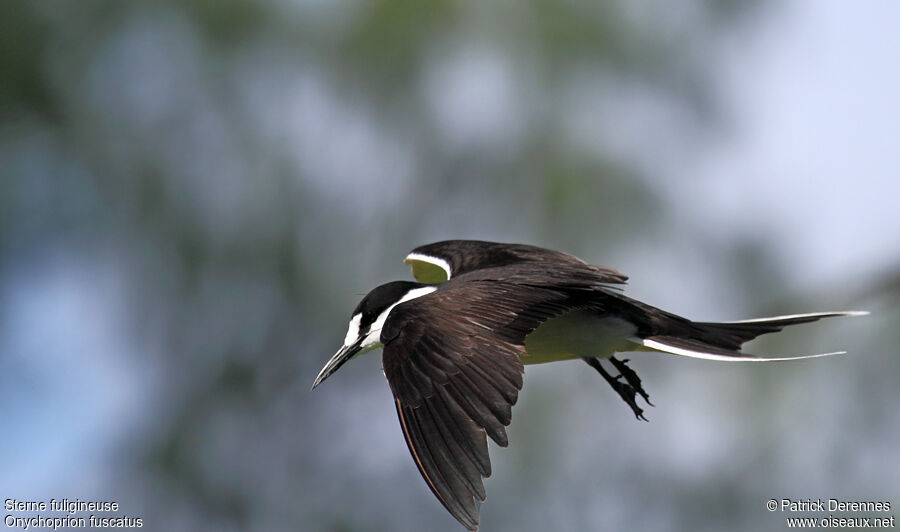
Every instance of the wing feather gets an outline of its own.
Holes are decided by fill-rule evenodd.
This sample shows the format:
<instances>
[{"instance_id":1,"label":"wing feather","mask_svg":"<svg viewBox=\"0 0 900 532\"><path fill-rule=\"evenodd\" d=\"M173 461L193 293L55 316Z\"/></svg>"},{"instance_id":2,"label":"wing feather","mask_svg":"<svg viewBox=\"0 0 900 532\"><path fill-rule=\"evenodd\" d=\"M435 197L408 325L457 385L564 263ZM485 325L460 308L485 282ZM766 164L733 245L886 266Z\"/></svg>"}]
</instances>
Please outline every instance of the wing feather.
<instances>
[{"instance_id":1,"label":"wing feather","mask_svg":"<svg viewBox=\"0 0 900 532\"><path fill-rule=\"evenodd\" d=\"M566 293L548 289L517 286L494 281L468 281L464 287L446 286L435 292L398 305L390 314L382 330L384 372L394 395L400 423L411 454L420 472L434 494L458 521L472 531L478 528L477 502L485 499L483 479L491 475L487 436L503 447L508 445L506 427L511 421L512 406L516 403L524 369L519 357L525 354L524 337L543 321L561 312L572 299Z\"/></svg>"},{"instance_id":2,"label":"wing feather","mask_svg":"<svg viewBox=\"0 0 900 532\"><path fill-rule=\"evenodd\" d=\"M430 418L423 414L420 410L403 406L398 399L397 404L398 416L411 453L419 468L420 472L436 496L459 522L471 530L477 530L478 518L478 512L473 497L467 497L458 493L459 480L454 478L447 471L447 464L441 460L441 456L433 454L432 447L435 443L434 425Z\"/></svg>"},{"instance_id":3,"label":"wing feather","mask_svg":"<svg viewBox=\"0 0 900 532\"><path fill-rule=\"evenodd\" d=\"M491 473L491 465L487 448L485 431L473 420L469 417L456 399L450 394L446 388L440 387L438 392L447 410L447 419L453 422L461 434L465 434L467 437L459 439L469 457L477 466L482 477L489 477Z\"/></svg>"},{"instance_id":4,"label":"wing feather","mask_svg":"<svg viewBox=\"0 0 900 532\"><path fill-rule=\"evenodd\" d=\"M480 501L485 499L484 485L480 480L480 470L471 459L467 450L462 443L468 439L468 431L461 431L454 420L448 419L444 401L439 396L432 401L427 402L422 408L428 409L428 413L441 437L435 440L435 447L452 468L455 476L461 480L467 490Z\"/></svg>"},{"instance_id":5,"label":"wing feather","mask_svg":"<svg viewBox=\"0 0 900 532\"><path fill-rule=\"evenodd\" d=\"M405 262L411 265L414 277L421 283L438 283L464 275L493 269L502 268L504 275L519 272L526 273L524 280L534 282L533 272L537 270L543 273L544 286L567 286L571 288L581 288L624 284L627 280L627 276L613 269L588 264L574 256L566 253L529 245L466 240L448 240L420 246L407 255Z\"/></svg>"}]
</instances>

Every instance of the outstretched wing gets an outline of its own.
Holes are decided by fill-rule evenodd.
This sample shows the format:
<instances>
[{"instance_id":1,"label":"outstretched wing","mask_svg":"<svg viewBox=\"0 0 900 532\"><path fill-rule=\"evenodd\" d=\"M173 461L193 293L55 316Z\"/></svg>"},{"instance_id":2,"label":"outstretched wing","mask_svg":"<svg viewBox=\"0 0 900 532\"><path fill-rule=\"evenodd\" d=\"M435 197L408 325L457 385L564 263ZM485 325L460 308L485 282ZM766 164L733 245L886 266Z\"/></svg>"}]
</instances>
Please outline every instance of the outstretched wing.
<instances>
[{"instance_id":1,"label":"outstretched wing","mask_svg":"<svg viewBox=\"0 0 900 532\"><path fill-rule=\"evenodd\" d=\"M411 265L413 275L419 282L432 284L442 282L471 272L493 268L516 266L530 266L532 270L551 276L545 278L548 286L557 279L576 278L596 284L621 284L627 280L627 276L613 269L587 264L573 255L535 246L520 244L509 244L470 240L447 240L417 247L408 254L404 262Z\"/></svg>"},{"instance_id":2,"label":"outstretched wing","mask_svg":"<svg viewBox=\"0 0 900 532\"><path fill-rule=\"evenodd\" d=\"M401 427L413 458L423 477L435 495L453 516L469 530L478 528L478 511L475 501L485 500L483 479L491 474L486 435L502 446L508 445L506 429L511 420L511 409L522 386L523 366L519 358L524 352L524 337L545 320L570 308L571 300L566 294L552 290L525 288L510 284L487 281L466 282L465 289L447 288L397 306L391 313L382 331L384 371L393 393Z\"/></svg>"}]
</instances>

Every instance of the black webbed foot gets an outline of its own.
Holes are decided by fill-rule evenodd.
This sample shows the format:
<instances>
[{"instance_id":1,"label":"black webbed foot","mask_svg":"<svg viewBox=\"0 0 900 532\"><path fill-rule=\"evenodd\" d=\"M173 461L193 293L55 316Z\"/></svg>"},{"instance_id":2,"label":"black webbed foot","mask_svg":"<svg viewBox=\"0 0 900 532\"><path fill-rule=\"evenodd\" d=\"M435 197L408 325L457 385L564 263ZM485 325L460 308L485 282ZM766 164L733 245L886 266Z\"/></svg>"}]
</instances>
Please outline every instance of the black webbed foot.
<instances>
[{"instance_id":1,"label":"black webbed foot","mask_svg":"<svg viewBox=\"0 0 900 532\"><path fill-rule=\"evenodd\" d=\"M605 370L597 358L583 358L588 364L601 374L610 385L631 408L637 419L648 421L643 415L643 410L636 404L636 397L639 393L646 401L648 396L641 386L640 380L634 371L630 368L622 361L615 360L614 364L621 373L619 376L614 377ZM623 378L626 382L621 382ZM647 403L652 405L648 400Z\"/></svg>"}]
</instances>

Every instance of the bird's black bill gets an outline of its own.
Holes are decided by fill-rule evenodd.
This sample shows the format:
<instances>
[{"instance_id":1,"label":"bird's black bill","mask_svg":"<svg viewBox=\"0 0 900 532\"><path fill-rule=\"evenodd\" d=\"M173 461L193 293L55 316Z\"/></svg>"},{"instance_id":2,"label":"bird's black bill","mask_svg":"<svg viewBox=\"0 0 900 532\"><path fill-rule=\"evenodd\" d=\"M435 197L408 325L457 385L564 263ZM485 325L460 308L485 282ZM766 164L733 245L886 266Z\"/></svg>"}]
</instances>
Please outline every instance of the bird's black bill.
<instances>
[{"instance_id":1,"label":"bird's black bill","mask_svg":"<svg viewBox=\"0 0 900 532\"><path fill-rule=\"evenodd\" d=\"M347 346L342 347L326 364L318 374L311 388L315 389L318 385L335 372L345 363L349 360L361 350L361 340Z\"/></svg>"}]
</instances>

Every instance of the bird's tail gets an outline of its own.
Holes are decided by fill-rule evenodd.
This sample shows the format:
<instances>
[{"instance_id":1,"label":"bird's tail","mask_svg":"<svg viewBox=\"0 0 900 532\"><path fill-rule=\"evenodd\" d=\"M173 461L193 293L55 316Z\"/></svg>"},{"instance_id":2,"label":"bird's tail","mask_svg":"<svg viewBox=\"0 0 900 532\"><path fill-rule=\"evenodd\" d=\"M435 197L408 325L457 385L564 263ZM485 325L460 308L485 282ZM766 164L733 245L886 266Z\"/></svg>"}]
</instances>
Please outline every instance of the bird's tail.
<instances>
[{"instance_id":1,"label":"bird's tail","mask_svg":"<svg viewBox=\"0 0 900 532\"><path fill-rule=\"evenodd\" d=\"M867 315L866 311L842 311L837 312L809 313L720 323L710 322L697 322L681 323L670 332L660 333L642 338L634 338L633 341L642 345L646 348L678 355L711 360L730 361L774 361L821 357L846 353L844 351L791 357L758 357L741 351L742 344L761 335L780 331L786 326L812 322L829 317Z\"/></svg>"}]
</instances>

